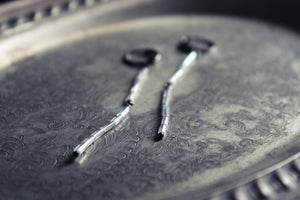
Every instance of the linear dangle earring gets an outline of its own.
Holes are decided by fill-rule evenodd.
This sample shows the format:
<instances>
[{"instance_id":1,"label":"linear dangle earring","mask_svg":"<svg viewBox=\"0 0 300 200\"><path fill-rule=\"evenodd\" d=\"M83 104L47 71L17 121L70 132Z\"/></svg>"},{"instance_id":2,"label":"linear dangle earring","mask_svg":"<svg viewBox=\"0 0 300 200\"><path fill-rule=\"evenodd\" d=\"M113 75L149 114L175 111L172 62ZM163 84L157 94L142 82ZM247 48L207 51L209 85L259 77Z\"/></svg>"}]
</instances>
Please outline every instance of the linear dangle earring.
<instances>
[{"instance_id":1,"label":"linear dangle earring","mask_svg":"<svg viewBox=\"0 0 300 200\"><path fill-rule=\"evenodd\" d=\"M200 56L205 54L215 45L212 41L199 37L195 37L183 36L180 41L178 45L178 50L184 53L188 53L187 57L183 61L176 72L173 75L166 83L164 87L161 103L162 105L162 118L161 123L156 136L157 141L161 140L166 135L169 126L170 114L170 102L171 94L173 87L178 81L181 76L186 73L191 66L194 61Z\"/></svg>"},{"instance_id":2,"label":"linear dangle earring","mask_svg":"<svg viewBox=\"0 0 300 200\"><path fill-rule=\"evenodd\" d=\"M156 50L148 48L142 49L135 49L124 54L123 58L123 62L129 66L141 69L140 70L134 81L133 85L130 90L125 100L124 104L124 108L111 119L110 123L102 127L98 130L91 134L91 136L87 138L74 148L73 153L76 158L83 153L92 144L99 138L118 125L128 114L131 108L134 104L139 93L141 89L141 86L145 80L148 74L149 66L152 66L161 56Z\"/></svg>"}]
</instances>

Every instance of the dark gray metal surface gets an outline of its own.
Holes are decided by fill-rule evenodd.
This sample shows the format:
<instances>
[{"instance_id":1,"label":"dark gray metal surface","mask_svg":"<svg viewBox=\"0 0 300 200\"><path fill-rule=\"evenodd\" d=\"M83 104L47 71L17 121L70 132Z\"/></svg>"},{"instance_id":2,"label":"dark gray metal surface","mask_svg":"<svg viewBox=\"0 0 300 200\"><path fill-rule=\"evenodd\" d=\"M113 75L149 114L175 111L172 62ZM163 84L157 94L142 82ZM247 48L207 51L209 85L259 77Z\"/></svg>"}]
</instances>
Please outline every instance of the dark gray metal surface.
<instances>
[{"instance_id":1,"label":"dark gray metal surface","mask_svg":"<svg viewBox=\"0 0 300 200\"><path fill-rule=\"evenodd\" d=\"M298 35L269 24L233 18L205 16L171 16L135 20L107 25L112 20L117 20L121 15L106 21L105 10L110 9L110 16L119 9L125 10L138 3L133 1L127 4L110 4L105 8L97 7L60 18L56 18L27 30L3 37L0 41L2 48L0 65L1 69L0 102L0 199L183 199L208 198L212 195L225 199L237 199L272 197L261 188L275 189L273 194L279 195L298 187L298 178L289 186L279 178L282 189L269 184L257 183L259 177L266 177L283 165L290 164L298 157L300 90L297 86L300 80L300 41ZM126 67L121 61L122 54L132 47L155 47L162 55L162 60L152 68L136 104L125 121L90 148L86 154L70 165L65 164L73 148L96 129L107 123L119 109L138 70ZM184 77L183 81L175 86L171 104L171 116L169 132L162 142L154 142L154 137L160 122L160 98L164 83L176 70L184 56L176 51L176 44L183 34L199 35L210 39L218 45L215 51L198 60ZM295 163L294 167L296 177L300 175ZM252 198L250 193L260 193ZM256 183L253 187L248 187L249 183Z\"/></svg>"}]
</instances>

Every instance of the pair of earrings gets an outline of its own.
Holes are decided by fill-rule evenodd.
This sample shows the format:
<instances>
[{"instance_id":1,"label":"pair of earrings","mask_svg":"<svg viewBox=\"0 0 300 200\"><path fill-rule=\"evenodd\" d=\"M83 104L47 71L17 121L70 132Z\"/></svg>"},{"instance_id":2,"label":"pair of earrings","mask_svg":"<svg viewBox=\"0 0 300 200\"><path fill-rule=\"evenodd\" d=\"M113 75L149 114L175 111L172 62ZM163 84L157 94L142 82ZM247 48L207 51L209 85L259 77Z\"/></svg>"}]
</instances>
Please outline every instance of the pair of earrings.
<instances>
[{"instance_id":1,"label":"pair of earrings","mask_svg":"<svg viewBox=\"0 0 300 200\"><path fill-rule=\"evenodd\" d=\"M156 61L160 59L161 55L155 49L149 48L143 49L135 49L128 52L124 54L123 58L123 62L128 65L133 67L140 68L139 72L134 81L133 85L130 90L125 100L124 107L119 113L117 113L113 119L111 119L110 123L102 127L98 130L91 134L91 136L87 138L74 148L73 153L76 157L85 152L85 150L99 138L118 125L128 114L131 108L135 103L139 92L143 83L147 77L149 71L149 67L154 65ZM179 79L188 69L198 56L206 54L215 44L211 41L200 37L183 36L180 40L178 46L177 45L179 51L184 53L188 53L187 57L183 61L176 72L173 75L166 83L163 90L162 101L161 99L162 107L162 118L160 126L156 135L157 140L160 140L164 138L167 132L169 124L170 116L170 99L173 86Z\"/></svg>"}]
</instances>

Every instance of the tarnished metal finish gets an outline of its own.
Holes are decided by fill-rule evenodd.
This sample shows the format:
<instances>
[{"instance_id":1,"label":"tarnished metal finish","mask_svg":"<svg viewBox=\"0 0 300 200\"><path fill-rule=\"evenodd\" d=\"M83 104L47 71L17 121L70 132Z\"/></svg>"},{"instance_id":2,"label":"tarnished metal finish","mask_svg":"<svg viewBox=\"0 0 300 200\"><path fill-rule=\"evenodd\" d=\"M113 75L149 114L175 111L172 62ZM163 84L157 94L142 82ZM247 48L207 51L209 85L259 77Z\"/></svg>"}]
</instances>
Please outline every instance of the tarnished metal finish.
<instances>
[{"instance_id":1,"label":"tarnished metal finish","mask_svg":"<svg viewBox=\"0 0 300 200\"><path fill-rule=\"evenodd\" d=\"M297 198L299 185L299 128L300 88L296 86L300 83L300 40L298 35L268 24L232 18L196 16L173 16L142 19L104 26L96 7L75 26L73 22L83 13L42 24L30 30L0 40L1 52L0 121L0 199L256 199L283 195L289 199ZM137 69L124 67L120 58L129 48L144 45L154 47L162 54L163 59L153 68L149 68L149 76L141 88L139 97L126 120L98 141L72 164L64 165L73 148L85 138L104 125L123 107L122 103L137 73ZM178 64L184 59L184 55L176 51L177 40L184 34L199 35L210 39L218 45L218 49L197 60L185 76L184 80L173 89L168 136L160 142L155 142L153 138L159 124L161 93L165 82L176 72ZM43 38L35 37L43 33ZM25 37L31 45L26 45Z\"/></svg>"}]
</instances>

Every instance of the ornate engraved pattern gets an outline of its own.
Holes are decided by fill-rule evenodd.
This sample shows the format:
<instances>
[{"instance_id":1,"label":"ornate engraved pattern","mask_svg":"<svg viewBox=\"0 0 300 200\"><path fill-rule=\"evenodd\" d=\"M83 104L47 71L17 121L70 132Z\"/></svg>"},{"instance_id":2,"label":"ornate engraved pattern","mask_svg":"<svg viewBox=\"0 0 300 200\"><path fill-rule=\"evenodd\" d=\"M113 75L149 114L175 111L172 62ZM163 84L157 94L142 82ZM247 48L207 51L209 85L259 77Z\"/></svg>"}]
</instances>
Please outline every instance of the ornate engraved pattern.
<instances>
[{"instance_id":1,"label":"ornate engraved pattern","mask_svg":"<svg viewBox=\"0 0 300 200\"><path fill-rule=\"evenodd\" d=\"M298 117L300 89L294 86L300 82L299 77L291 67L292 56L283 51L278 54L287 59L281 60L277 54L263 54L267 50L284 48L284 44L270 45L268 40L264 43L265 35L271 32L258 25L227 21L232 27L212 19L205 20L184 18L178 21L189 27L197 34L199 27L194 29L195 24L202 23L203 34L208 34L220 44L221 53L203 59L201 63L197 63L188 75L194 82L187 81L173 90L180 90L171 104L171 118L168 136L162 142L154 142L153 137L159 125L159 106L144 105L148 110L144 112L134 111L126 121L95 144L79 161L69 165L63 165L74 146L96 129L106 123L119 108L137 71L121 66L120 60L114 55L122 55L122 51L139 42L145 42L145 38L153 40L151 44L158 46L162 49L162 55L175 55L162 62L162 66L182 59L173 52L168 47L173 45L178 33L186 30L185 25L179 30L163 30L158 34L169 35L164 39L165 43L162 48L160 35L154 37L150 30L166 27L164 23L145 29L138 29L135 36L129 31L93 38L57 49L22 61L14 65L14 71L8 72L3 79L0 88L0 199L100 199L131 199L149 194L159 193L173 189L174 185L188 182L191 178L225 166L281 139L289 136L298 130L294 125ZM166 78L176 70L176 65L161 72L159 79L150 73L149 81L165 83ZM158 91L155 95L147 90L140 98L141 103L150 98L160 98ZM235 45L227 40L236 31L234 27L248 30L237 35ZM290 43L300 44L298 40L291 39ZM237 50L246 41L248 46ZM252 35L258 34L262 35L253 40ZM213 31L217 27L223 31ZM274 36L277 40L281 33ZM263 55L264 60L257 61ZM190 89L187 93L183 88Z\"/></svg>"}]
</instances>

